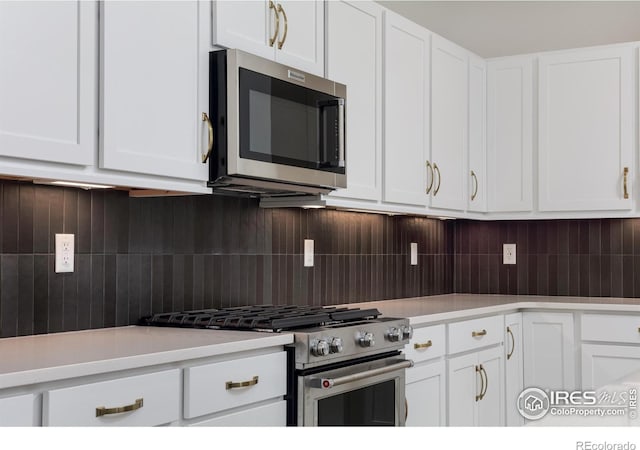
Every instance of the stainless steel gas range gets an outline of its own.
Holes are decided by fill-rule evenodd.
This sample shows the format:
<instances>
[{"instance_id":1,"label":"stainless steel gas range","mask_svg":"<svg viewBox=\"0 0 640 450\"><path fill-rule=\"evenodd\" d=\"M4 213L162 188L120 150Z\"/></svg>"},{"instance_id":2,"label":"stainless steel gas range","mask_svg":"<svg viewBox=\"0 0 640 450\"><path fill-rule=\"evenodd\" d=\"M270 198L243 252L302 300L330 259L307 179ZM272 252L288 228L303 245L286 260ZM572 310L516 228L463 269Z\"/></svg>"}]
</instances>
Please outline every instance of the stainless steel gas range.
<instances>
[{"instance_id":1,"label":"stainless steel gas range","mask_svg":"<svg viewBox=\"0 0 640 450\"><path fill-rule=\"evenodd\" d=\"M380 317L378 309L299 306L283 306L261 305L244 307L157 314L142 320L145 325L262 331L294 333L294 345L287 347L288 357L288 424L294 426L404 426L406 417L405 386L405 369L413 365L401 351L413 334L408 319Z\"/></svg>"}]
</instances>

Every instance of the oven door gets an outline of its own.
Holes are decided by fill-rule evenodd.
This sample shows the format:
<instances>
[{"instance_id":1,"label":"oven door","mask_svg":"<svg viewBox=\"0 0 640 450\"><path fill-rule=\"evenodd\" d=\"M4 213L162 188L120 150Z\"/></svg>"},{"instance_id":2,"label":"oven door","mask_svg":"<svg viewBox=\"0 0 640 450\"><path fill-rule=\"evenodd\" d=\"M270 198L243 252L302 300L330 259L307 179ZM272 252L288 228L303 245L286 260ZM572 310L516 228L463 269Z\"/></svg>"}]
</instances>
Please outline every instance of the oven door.
<instances>
[{"instance_id":1,"label":"oven door","mask_svg":"<svg viewBox=\"0 0 640 450\"><path fill-rule=\"evenodd\" d=\"M306 426L404 426L406 418L405 387L405 369L411 366L412 362L400 356L394 356L370 362L362 363L298 377L298 424Z\"/></svg>"}]
</instances>

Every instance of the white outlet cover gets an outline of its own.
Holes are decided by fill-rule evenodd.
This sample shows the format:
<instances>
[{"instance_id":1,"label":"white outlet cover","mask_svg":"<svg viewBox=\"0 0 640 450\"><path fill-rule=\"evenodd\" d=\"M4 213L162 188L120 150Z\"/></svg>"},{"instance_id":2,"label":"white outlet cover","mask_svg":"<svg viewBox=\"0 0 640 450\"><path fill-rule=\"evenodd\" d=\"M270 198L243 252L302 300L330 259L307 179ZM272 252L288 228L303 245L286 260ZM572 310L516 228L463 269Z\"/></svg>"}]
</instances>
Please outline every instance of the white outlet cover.
<instances>
[{"instance_id":1,"label":"white outlet cover","mask_svg":"<svg viewBox=\"0 0 640 450\"><path fill-rule=\"evenodd\" d=\"M314 267L314 240L308 239L304 239L304 267Z\"/></svg>"},{"instance_id":2,"label":"white outlet cover","mask_svg":"<svg viewBox=\"0 0 640 450\"><path fill-rule=\"evenodd\" d=\"M503 264L515 265L516 263L516 245L515 243L513 244L503 244Z\"/></svg>"},{"instance_id":3,"label":"white outlet cover","mask_svg":"<svg viewBox=\"0 0 640 450\"><path fill-rule=\"evenodd\" d=\"M410 243L410 264L416 266L414 265L418 265L417 250L417 243Z\"/></svg>"},{"instance_id":4,"label":"white outlet cover","mask_svg":"<svg viewBox=\"0 0 640 450\"><path fill-rule=\"evenodd\" d=\"M55 273L63 273L74 272L74 234L55 234Z\"/></svg>"}]
</instances>

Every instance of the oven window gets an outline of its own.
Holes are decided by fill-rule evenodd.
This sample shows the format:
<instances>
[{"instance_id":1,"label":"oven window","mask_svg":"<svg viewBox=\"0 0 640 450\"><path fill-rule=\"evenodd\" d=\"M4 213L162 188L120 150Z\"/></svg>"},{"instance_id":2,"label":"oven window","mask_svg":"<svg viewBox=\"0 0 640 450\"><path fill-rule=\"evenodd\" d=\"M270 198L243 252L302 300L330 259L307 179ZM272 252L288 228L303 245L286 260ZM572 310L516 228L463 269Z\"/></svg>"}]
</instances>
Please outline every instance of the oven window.
<instances>
[{"instance_id":1,"label":"oven window","mask_svg":"<svg viewBox=\"0 0 640 450\"><path fill-rule=\"evenodd\" d=\"M376 384L334 396L318 400L318 426L395 426L395 380L390 380L385 382Z\"/></svg>"},{"instance_id":2,"label":"oven window","mask_svg":"<svg viewBox=\"0 0 640 450\"><path fill-rule=\"evenodd\" d=\"M339 167L338 124L338 98L245 69L239 68L240 157L255 160L340 173L344 173L344 167Z\"/></svg>"}]
</instances>

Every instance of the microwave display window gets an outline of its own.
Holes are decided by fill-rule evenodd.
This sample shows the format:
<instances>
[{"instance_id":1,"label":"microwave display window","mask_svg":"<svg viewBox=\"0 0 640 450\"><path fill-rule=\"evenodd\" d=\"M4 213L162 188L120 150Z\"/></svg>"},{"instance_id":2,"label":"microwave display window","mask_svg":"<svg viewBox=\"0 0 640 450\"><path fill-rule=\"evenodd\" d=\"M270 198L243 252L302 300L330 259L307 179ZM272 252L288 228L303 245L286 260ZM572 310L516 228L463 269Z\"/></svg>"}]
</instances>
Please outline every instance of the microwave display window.
<instances>
[{"instance_id":1,"label":"microwave display window","mask_svg":"<svg viewBox=\"0 0 640 450\"><path fill-rule=\"evenodd\" d=\"M338 123L339 117L338 98L245 69L240 68L239 79L240 157L255 160L340 173L344 173L344 166L340 160Z\"/></svg>"}]
</instances>

